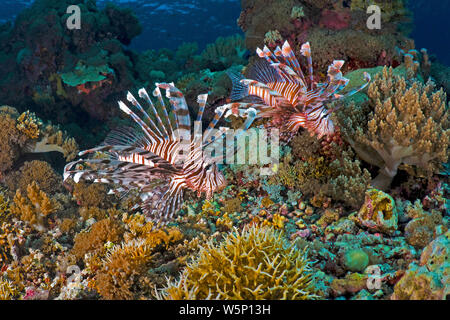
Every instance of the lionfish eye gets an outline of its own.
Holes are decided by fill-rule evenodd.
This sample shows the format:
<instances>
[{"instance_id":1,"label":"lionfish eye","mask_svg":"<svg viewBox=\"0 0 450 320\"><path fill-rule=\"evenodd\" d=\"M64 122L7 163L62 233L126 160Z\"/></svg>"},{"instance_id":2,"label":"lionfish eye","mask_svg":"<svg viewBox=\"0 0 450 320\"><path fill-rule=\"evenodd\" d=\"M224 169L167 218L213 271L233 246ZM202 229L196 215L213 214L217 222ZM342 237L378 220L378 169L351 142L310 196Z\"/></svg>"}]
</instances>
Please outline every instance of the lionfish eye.
<instances>
[{"instance_id":1,"label":"lionfish eye","mask_svg":"<svg viewBox=\"0 0 450 320\"><path fill-rule=\"evenodd\" d=\"M208 164L205 166L205 170L209 170L212 166L212 164Z\"/></svg>"}]
</instances>

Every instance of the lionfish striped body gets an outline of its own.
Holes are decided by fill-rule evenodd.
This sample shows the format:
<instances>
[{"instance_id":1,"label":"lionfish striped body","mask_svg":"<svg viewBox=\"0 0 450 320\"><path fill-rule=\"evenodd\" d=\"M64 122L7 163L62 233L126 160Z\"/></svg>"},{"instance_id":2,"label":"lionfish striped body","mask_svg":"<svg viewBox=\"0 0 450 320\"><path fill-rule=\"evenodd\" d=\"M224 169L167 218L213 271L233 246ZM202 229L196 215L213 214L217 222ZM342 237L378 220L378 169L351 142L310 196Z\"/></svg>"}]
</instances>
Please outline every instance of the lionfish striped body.
<instances>
[{"instance_id":1,"label":"lionfish striped body","mask_svg":"<svg viewBox=\"0 0 450 320\"><path fill-rule=\"evenodd\" d=\"M216 158L203 155L204 148L224 135L224 131L214 132L215 125L230 106L228 105L217 108L214 118L203 134L191 136L191 123L188 106L182 93L173 84L157 83L153 95L157 97L162 111L161 116L144 88L139 90L139 97L149 105L150 112L148 114L134 96L129 92L126 99L143 115L142 119L123 102L119 100L119 107L137 123L141 131L130 128L117 129L108 135L103 145L79 153L80 156L101 152L109 154L108 159L81 159L67 164L64 170L64 179L71 177L77 183L81 179L114 185L112 192L122 194L134 189L139 191L142 200L140 206L145 214L152 220L161 224L167 223L179 209L183 201L183 193L186 188L197 192L199 196L204 192L208 198L227 184L223 174L217 169ZM199 110L195 125L201 122L207 99L207 94L198 96ZM165 90L171 106L174 120L170 118L161 93L161 89ZM249 127L256 115L256 110L248 112L247 120L244 124L245 128Z\"/></svg>"},{"instance_id":2,"label":"lionfish striped body","mask_svg":"<svg viewBox=\"0 0 450 320\"><path fill-rule=\"evenodd\" d=\"M271 125L281 128L282 133L295 134L301 126L319 137L332 135L336 130L330 116L334 110L325 108L328 103L353 95L366 87L371 79L368 73L364 74L365 82L362 86L343 95L338 94L347 86L349 80L343 77L341 69L345 61L336 60L328 67L327 82L323 83L315 83L314 78L310 44L308 42L302 45L301 54L306 58L308 67L308 77L304 73L287 40L282 47L278 47L272 52L266 46L262 49L256 48L258 56L264 59L257 62L249 72L249 79L245 78L242 74L228 73L234 85L231 97L232 101L237 101L249 97L254 99L252 106L259 111L258 117L271 118ZM248 103L241 103L241 107L245 107Z\"/></svg>"}]
</instances>

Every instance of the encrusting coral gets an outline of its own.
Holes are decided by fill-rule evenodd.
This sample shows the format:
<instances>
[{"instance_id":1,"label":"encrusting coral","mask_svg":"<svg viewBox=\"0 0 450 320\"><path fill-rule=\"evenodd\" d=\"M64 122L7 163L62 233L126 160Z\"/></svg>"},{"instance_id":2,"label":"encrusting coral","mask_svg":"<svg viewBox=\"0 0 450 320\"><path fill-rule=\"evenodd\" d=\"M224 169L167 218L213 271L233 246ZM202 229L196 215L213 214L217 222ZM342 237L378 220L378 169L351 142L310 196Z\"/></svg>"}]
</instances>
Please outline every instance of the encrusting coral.
<instances>
[{"instance_id":1,"label":"encrusting coral","mask_svg":"<svg viewBox=\"0 0 450 320\"><path fill-rule=\"evenodd\" d=\"M450 133L446 94L442 90L436 91L433 83L429 81L426 85L414 80L408 80L403 77L394 75L392 68L384 68L382 74L378 74L369 86L368 94L369 98L368 105L359 109L353 104L349 107L342 108L341 123L343 136L363 160L380 168L379 174L372 182L373 186L380 189L387 189L396 175L401 164L416 166L429 173L438 173L442 162L446 162L448 158Z\"/></svg>"},{"instance_id":2,"label":"encrusting coral","mask_svg":"<svg viewBox=\"0 0 450 320\"><path fill-rule=\"evenodd\" d=\"M413 204L409 203L405 206L405 212L408 217L413 219L405 225L405 237L408 243L418 248L422 248L429 244L434 238L438 236L439 225L447 231L444 223L443 222L443 218L440 212L434 209L429 212L423 209L423 205L418 198Z\"/></svg>"},{"instance_id":3,"label":"encrusting coral","mask_svg":"<svg viewBox=\"0 0 450 320\"><path fill-rule=\"evenodd\" d=\"M284 240L282 233L272 228L261 228L252 226L240 231L236 229L226 237L222 244L214 245L211 241L200 249L199 258L187 266L178 282L170 283L162 294L167 299L297 299L301 300L317 298L311 278L310 267L304 251L298 250Z\"/></svg>"}]
</instances>

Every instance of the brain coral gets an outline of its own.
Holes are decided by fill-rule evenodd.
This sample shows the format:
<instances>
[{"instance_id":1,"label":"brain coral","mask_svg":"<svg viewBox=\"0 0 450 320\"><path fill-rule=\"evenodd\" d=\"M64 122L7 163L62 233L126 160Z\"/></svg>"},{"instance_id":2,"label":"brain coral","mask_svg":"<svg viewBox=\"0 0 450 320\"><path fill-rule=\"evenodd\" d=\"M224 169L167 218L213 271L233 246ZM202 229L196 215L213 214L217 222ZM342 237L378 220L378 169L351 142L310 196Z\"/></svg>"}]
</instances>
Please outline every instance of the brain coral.
<instances>
[{"instance_id":1,"label":"brain coral","mask_svg":"<svg viewBox=\"0 0 450 320\"><path fill-rule=\"evenodd\" d=\"M253 226L245 228L241 231L235 230L227 236L225 240L217 246L210 242L205 246L201 248L199 258L187 266L178 282L169 284L165 291L166 299L289 299L305 300L317 298L311 278L309 263L304 252L298 250L284 240L283 235L272 228L261 228Z\"/></svg>"}]
</instances>

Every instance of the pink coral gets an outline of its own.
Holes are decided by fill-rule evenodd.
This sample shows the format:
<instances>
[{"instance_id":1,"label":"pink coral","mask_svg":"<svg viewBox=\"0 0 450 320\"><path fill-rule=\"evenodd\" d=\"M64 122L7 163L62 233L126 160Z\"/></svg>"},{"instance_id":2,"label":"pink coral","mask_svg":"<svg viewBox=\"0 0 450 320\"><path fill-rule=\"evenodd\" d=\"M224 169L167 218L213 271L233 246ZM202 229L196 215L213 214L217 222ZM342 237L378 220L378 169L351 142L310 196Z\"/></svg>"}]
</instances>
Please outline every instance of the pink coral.
<instances>
[{"instance_id":1,"label":"pink coral","mask_svg":"<svg viewBox=\"0 0 450 320\"><path fill-rule=\"evenodd\" d=\"M328 29L336 30L340 30L348 28L351 16L349 12L343 11L338 11L326 9L322 11L322 13L321 18L319 24L322 27L324 27Z\"/></svg>"}]
</instances>

